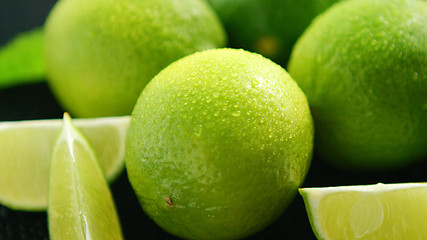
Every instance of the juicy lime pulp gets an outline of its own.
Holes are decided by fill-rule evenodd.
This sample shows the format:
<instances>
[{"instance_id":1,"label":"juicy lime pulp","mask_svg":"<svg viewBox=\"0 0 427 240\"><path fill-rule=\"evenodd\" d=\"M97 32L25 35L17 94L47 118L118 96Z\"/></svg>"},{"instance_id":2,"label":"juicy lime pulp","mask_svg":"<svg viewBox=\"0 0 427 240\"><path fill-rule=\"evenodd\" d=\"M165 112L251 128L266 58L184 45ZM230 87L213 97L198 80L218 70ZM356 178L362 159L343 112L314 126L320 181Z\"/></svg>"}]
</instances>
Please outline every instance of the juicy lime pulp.
<instances>
[{"instance_id":1,"label":"juicy lime pulp","mask_svg":"<svg viewBox=\"0 0 427 240\"><path fill-rule=\"evenodd\" d=\"M363 240L374 239L387 239L391 240L410 239L427 239L427 234L426 230L427 222L426 216L427 212L427 183L406 183L402 184L384 184L351 186L320 188L304 188L299 190L304 199L311 225L318 239L332 240L353 239L359 239Z\"/></svg>"},{"instance_id":2,"label":"juicy lime pulp","mask_svg":"<svg viewBox=\"0 0 427 240\"><path fill-rule=\"evenodd\" d=\"M58 119L51 120L36 120L9 122L0 122L0 151L2 155L0 159L0 202L6 206L19 210L45 210L47 205L47 201L50 161L54 144L62 124L62 120ZM129 122L129 116L115 117L92 119L75 119L74 123L87 137L92 146L99 161L107 180L111 181L122 171L124 164L125 135Z\"/></svg>"}]
</instances>

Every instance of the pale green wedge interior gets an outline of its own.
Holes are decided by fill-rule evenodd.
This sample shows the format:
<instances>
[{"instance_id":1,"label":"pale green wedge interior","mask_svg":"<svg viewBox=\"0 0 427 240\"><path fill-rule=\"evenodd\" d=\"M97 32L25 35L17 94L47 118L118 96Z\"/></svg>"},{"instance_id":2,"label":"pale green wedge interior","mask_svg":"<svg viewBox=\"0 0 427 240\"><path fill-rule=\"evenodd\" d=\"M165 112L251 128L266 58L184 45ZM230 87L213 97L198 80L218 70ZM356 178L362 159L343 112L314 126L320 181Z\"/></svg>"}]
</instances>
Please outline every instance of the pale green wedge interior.
<instances>
[{"instance_id":1,"label":"pale green wedge interior","mask_svg":"<svg viewBox=\"0 0 427 240\"><path fill-rule=\"evenodd\" d=\"M2 153L0 159L0 204L7 206L12 209L23 210L41 211L46 209L49 172L51 155L55 141L61 128L62 122L61 118L53 120L40 120L9 122L0 122L0 152ZM74 121L76 126L84 133L93 148L108 181L112 180L123 170L124 162L124 154L125 136L129 121L129 116L115 117L91 119L78 119Z\"/></svg>"},{"instance_id":2,"label":"pale green wedge interior","mask_svg":"<svg viewBox=\"0 0 427 240\"><path fill-rule=\"evenodd\" d=\"M329 191L322 192L322 188L312 189L302 189L300 191L304 198L312 227L318 239L339 240L355 239L359 240L378 239L376 240L427 239L427 184L401 184L385 185L383 184L376 188L371 185L366 189L362 186L356 187L342 188L336 191Z\"/></svg>"}]
</instances>

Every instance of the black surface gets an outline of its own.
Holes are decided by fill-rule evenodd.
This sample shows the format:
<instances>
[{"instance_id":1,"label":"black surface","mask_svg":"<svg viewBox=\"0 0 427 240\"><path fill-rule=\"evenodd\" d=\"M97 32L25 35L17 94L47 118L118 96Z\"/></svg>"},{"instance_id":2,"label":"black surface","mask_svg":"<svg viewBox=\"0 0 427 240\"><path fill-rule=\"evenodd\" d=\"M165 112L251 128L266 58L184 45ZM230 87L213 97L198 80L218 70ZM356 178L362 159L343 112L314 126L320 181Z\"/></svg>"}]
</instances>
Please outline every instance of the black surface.
<instances>
[{"instance_id":1,"label":"black surface","mask_svg":"<svg viewBox=\"0 0 427 240\"><path fill-rule=\"evenodd\" d=\"M63 111L57 104L45 83L0 90L0 121L11 120L54 118L62 118ZM415 182L426 181L427 161L423 162L411 167L392 172L363 174L352 172L344 172L325 165L320 159L314 157L312 165L304 186L322 186L360 184L371 184L379 182L387 183L400 182ZM111 185L112 191L119 215L125 239L178 239L168 234L158 227L143 213L127 180L125 172ZM4 43L18 33L42 24L47 13L55 1L49 0L0 0L0 44ZM18 240L22 239L31 240L48 239L47 219L45 213L38 213L14 211L0 205L0 240ZM249 238L253 240L258 239L291 239L306 240L315 239L308 222L302 198L298 195L287 210L278 220L261 232Z\"/></svg>"}]
</instances>

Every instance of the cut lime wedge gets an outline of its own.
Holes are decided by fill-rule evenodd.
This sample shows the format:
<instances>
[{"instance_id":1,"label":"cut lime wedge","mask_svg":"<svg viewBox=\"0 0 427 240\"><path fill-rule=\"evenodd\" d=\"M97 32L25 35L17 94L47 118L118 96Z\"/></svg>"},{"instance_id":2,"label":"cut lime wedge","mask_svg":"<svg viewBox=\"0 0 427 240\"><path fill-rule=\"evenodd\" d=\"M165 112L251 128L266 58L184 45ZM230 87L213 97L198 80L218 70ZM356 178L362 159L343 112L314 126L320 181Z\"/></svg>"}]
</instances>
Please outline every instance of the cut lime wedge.
<instances>
[{"instance_id":1,"label":"cut lime wedge","mask_svg":"<svg viewBox=\"0 0 427 240\"><path fill-rule=\"evenodd\" d=\"M94 153L88 142L82 134L72 125L71 118L65 113L63 127L53 151L51 164L49 185L48 212L49 231L50 239L61 239L65 240L84 239L122 239L121 229L116 211L108 185L104 177Z\"/></svg>"},{"instance_id":2,"label":"cut lime wedge","mask_svg":"<svg viewBox=\"0 0 427 240\"><path fill-rule=\"evenodd\" d=\"M41 211L46 209L50 160L54 144L62 125L62 119L57 119L53 120L42 120L7 122L0 122L0 203L12 209L21 210ZM87 119L77 119L73 122L83 133L87 138L93 149L100 163L100 165L108 181L112 181L123 169L124 163L124 152L125 136L129 121L129 116L115 117Z\"/></svg>"},{"instance_id":3,"label":"cut lime wedge","mask_svg":"<svg viewBox=\"0 0 427 240\"><path fill-rule=\"evenodd\" d=\"M407 239L427 239L427 183L403 183L399 184L384 184L334 187L320 188L303 188L299 190L304 200L312 228L318 239L331 240L335 240L355 239L359 240L378 239L396 240Z\"/></svg>"}]
</instances>

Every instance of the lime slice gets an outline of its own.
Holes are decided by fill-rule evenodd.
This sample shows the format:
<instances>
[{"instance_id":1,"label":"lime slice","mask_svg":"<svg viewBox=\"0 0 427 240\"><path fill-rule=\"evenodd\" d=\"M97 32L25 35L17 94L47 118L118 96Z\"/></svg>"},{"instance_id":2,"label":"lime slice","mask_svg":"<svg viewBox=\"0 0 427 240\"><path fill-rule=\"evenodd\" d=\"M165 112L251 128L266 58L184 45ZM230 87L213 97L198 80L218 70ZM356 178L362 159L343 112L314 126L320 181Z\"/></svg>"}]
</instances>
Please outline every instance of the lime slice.
<instances>
[{"instance_id":1,"label":"lime slice","mask_svg":"<svg viewBox=\"0 0 427 240\"><path fill-rule=\"evenodd\" d=\"M427 183L417 183L383 184L380 183L375 185L346 186L338 187L314 188L303 188L299 190L304 200L312 228L318 239L332 240L339 239L356 239L360 240L375 239L400 240L401 239L427 239Z\"/></svg>"},{"instance_id":2,"label":"lime slice","mask_svg":"<svg viewBox=\"0 0 427 240\"><path fill-rule=\"evenodd\" d=\"M51 167L50 171L48 211L49 233L51 239L122 239L121 230L114 204L108 185L104 177L94 153L86 138L72 125L71 119L68 114L64 114L64 124L61 132L53 150Z\"/></svg>"},{"instance_id":3,"label":"lime slice","mask_svg":"<svg viewBox=\"0 0 427 240\"><path fill-rule=\"evenodd\" d=\"M42 120L7 122L0 123L0 203L12 209L20 210L41 211L46 209L47 205L47 198L49 171L51 155L55 141L61 128L62 122L61 118L52 120ZM123 169L124 163L124 145L126 132L129 121L128 115L122 117L115 117L91 119L76 119L75 124L85 135L93 148L96 155L100 162L100 165L108 181L112 181Z\"/></svg>"}]
</instances>

